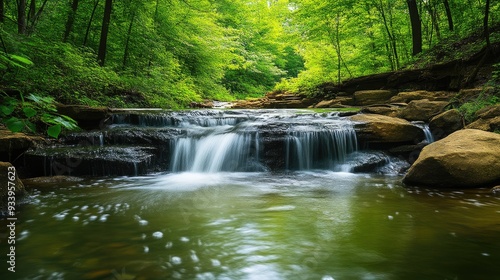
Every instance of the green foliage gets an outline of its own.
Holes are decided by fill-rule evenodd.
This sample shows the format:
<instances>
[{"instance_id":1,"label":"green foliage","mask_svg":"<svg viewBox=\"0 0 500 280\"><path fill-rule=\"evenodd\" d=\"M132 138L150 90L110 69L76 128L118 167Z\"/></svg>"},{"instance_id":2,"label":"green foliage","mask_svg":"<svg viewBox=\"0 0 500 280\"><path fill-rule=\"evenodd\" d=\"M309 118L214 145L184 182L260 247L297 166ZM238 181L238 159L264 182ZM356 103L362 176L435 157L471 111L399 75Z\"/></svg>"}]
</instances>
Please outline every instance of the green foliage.
<instances>
[{"instance_id":1,"label":"green foliage","mask_svg":"<svg viewBox=\"0 0 500 280\"><path fill-rule=\"evenodd\" d=\"M500 103L500 64L495 64L495 69L492 73L491 79L487 82L484 90L474 99L464 103L459 107L459 111L464 115L465 120L469 123L473 122L477 118L476 113L480 110L491 105L495 105Z\"/></svg>"},{"instance_id":2,"label":"green foliage","mask_svg":"<svg viewBox=\"0 0 500 280\"><path fill-rule=\"evenodd\" d=\"M76 121L69 117L58 113L52 97L46 97L39 95L31 94L25 98L20 93L20 98L14 98L5 93L2 97L2 105L0 105L0 120L11 132L28 132L35 133L42 129L51 137L57 138L63 130L77 130L78 128Z\"/></svg>"}]
</instances>

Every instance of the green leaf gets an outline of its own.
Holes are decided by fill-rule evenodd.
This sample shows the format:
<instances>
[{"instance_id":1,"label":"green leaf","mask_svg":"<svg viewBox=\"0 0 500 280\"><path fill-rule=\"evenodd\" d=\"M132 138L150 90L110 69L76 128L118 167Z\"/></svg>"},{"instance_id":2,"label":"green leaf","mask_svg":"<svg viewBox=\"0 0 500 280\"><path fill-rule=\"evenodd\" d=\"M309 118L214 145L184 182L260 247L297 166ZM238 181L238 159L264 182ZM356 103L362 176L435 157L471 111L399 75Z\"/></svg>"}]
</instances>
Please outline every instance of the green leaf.
<instances>
[{"instance_id":1,"label":"green leaf","mask_svg":"<svg viewBox=\"0 0 500 280\"><path fill-rule=\"evenodd\" d=\"M76 121L72 120L66 120L59 116L54 119L54 122L61 125L65 128L71 130L78 128Z\"/></svg>"},{"instance_id":2,"label":"green leaf","mask_svg":"<svg viewBox=\"0 0 500 280\"><path fill-rule=\"evenodd\" d=\"M14 132L18 132L22 131L25 125L23 121L15 117L12 117L6 121L5 124L10 131Z\"/></svg>"},{"instance_id":3,"label":"green leaf","mask_svg":"<svg viewBox=\"0 0 500 280\"><path fill-rule=\"evenodd\" d=\"M58 138L62 130L62 129L61 125L57 124L59 125L55 125L48 127L47 132L48 135L54 138Z\"/></svg>"},{"instance_id":4,"label":"green leaf","mask_svg":"<svg viewBox=\"0 0 500 280\"><path fill-rule=\"evenodd\" d=\"M14 55L10 55L10 59L13 61L14 61L24 64L29 65L33 65L33 62L27 58L22 56Z\"/></svg>"},{"instance_id":5,"label":"green leaf","mask_svg":"<svg viewBox=\"0 0 500 280\"><path fill-rule=\"evenodd\" d=\"M25 123L28 128L31 132L36 133L36 125L33 123L29 121L25 121L27 122Z\"/></svg>"},{"instance_id":6,"label":"green leaf","mask_svg":"<svg viewBox=\"0 0 500 280\"><path fill-rule=\"evenodd\" d=\"M24 107L23 110L23 111L25 114L27 118L29 118L34 117L37 113L37 111L32 108L28 107Z\"/></svg>"},{"instance_id":7,"label":"green leaf","mask_svg":"<svg viewBox=\"0 0 500 280\"><path fill-rule=\"evenodd\" d=\"M12 106L2 106L4 105L0 106L0 111L1 111L3 115L7 116L13 113L14 111L14 107Z\"/></svg>"}]
</instances>

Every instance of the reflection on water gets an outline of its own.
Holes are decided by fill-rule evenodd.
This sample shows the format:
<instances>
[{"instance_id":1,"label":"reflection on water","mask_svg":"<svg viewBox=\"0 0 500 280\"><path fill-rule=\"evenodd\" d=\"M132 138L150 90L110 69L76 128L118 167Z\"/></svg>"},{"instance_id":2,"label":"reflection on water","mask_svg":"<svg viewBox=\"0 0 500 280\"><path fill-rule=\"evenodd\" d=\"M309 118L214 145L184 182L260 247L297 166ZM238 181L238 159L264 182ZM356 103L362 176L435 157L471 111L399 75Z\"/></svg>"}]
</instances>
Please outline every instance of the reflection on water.
<instances>
[{"instance_id":1,"label":"reflection on water","mask_svg":"<svg viewBox=\"0 0 500 280\"><path fill-rule=\"evenodd\" d=\"M500 199L483 190L465 191L443 191L402 188L399 177L382 177L323 171L281 174L255 173L225 173L209 174L185 173L88 181L56 186L34 192L30 203L23 207L18 216L15 278L4 268L0 273L1 279L494 279L500 272ZM7 250L2 237L2 256Z\"/></svg>"}]
</instances>

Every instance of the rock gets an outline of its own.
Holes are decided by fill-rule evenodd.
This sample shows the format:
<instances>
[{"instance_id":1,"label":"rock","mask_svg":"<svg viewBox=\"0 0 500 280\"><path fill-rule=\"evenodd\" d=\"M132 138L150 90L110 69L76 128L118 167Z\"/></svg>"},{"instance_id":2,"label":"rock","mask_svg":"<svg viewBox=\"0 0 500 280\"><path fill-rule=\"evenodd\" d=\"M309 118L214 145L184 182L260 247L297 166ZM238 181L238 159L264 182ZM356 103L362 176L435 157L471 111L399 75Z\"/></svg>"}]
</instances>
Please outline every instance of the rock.
<instances>
[{"instance_id":1,"label":"rock","mask_svg":"<svg viewBox=\"0 0 500 280\"><path fill-rule=\"evenodd\" d=\"M405 109L404 108L398 117L411 121L424 121L426 122L434 116L435 116L442 112L449 103L445 101L429 101L427 98L422 100L417 100L411 101Z\"/></svg>"},{"instance_id":2,"label":"rock","mask_svg":"<svg viewBox=\"0 0 500 280\"><path fill-rule=\"evenodd\" d=\"M429 127L433 136L437 140L441 139L458 130L462 129L464 126L464 122L461 114L457 109L452 109L438 115L434 117L430 120Z\"/></svg>"},{"instance_id":3,"label":"rock","mask_svg":"<svg viewBox=\"0 0 500 280\"><path fill-rule=\"evenodd\" d=\"M431 101L447 101L453 97L456 93L445 91L439 91L435 92L427 91L412 91L408 92L401 92L396 95L390 99L390 103L398 103L402 102L404 103L408 103L412 101L417 100L427 99Z\"/></svg>"},{"instance_id":4,"label":"rock","mask_svg":"<svg viewBox=\"0 0 500 280\"><path fill-rule=\"evenodd\" d=\"M330 108L341 107L345 107L339 102L341 101L334 99L330 99L332 100L325 100L321 101L315 105L314 104L314 108Z\"/></svg>"},{"instance_id":5,"label":"rock","mask_svg":"<svg viewBox=\"0 0 500 280\"><path fill-rule=\"evenodd\" d=\"M19 205L19 201L26 193L24 185L18 176L17 171L11 163L5 162L0 162L0 216L8 216L8 211L9 191L14 191L15 195L15 199L16 205Z\"/></svg>"},{"instance_id":6,"label":"rock","mask_svg":"<svg viewBox=\"0 0 500 280\"><path fill-rule=\"evenodd\" d=\"M498 186L496 186L491 189L491 192L494 194L500 194L500 185Z\"/></svg>"},{"instance_id":7,"label":"rock","mask_svg":"<svg viewBox=\"0 0 500 280\"><path fill-rule=\"evenodd\" d=\"M362 113L371 114L378 114L393 117L397 117L397 116L401 110L401 108L397 106L389 105L372 105L370 106L364 107L361 111Z\"/></svg>"},{"instance_id":8,"label":"rock","mask_svg":"<svg viewBox=\"0 0 500 280\"><path fill-rule=\"evenodd\" d=\"M151 172L156 164L157 159L155 155L158 154L157 149L152 147L120 147L114 146L102 147L90 146L74 147L69 146L65 147L54 147L27 151L24 156L27 168L32 172L30 176L35 177L61 175L80 176L132 176L144 174Z\"/></svg>"},{"instance_id":9,"label":"rock","mask_svg":"<svg viewBox=\"0 0 500 280\"><path fill-rule=\"evenodd\" d=\"M479 119L472 123L466 126L466 128L471 129L477 129L485 131L495 132L500 130L500 116L498 117L487 119Z\"/></svg>"},{"instance_id":10,"label":"rock","mask_svg":"<svg viewBox=\"0 0 500 280\"><path fill-rule=\"evenodd\" d=\"M359 140L362 140L370 142L394 143L405 142L419 142L424 138L424 134L421 128L418 127L403 119L373 114L359 114L349 118L356 123L355 126Z\"/></svg>"},{"instance_id":11,"label":"rock","mask_svg":"<svg viewBox=\"0 0 500 280\"><path fill-rule=\"evenodd\" d=\"M394 93L388 90L365 90L361 91L356 91L354 94L355 105L362 106L377 104L385 103L388 100L393 96L394 96Z\"/></svg>"},{"instance_id":12,"label":"rock","mask_svg":"<svg viewBox=\"0 0 500 280\"><path fill-rule=\"evenodd\" d=\"M109 112L109 108L105 107L92 107L81 105L68 105L58 104L57 107L58 113L68 116L77 121L80 127L88 129L99 128L102 121L105 120Z\"/></svg>"},{"instance_id":13,"label":"rock","mask_svg":"<svg viewBox=\"0 0 500 280\"><path fill-rule=\"evenodd\" d=\"M21 154L38 143L42 143L45 141L43 138L36 136L29 136L23 133L14 133L4 128L0 127L0 160L7 161L14 160L17 156Z\"/></svg>"},{"instance_id":14,"label":"rock","mask_svg":"<svg viewBox=\"0 0 500 280\"><path fill-rule=\"evenodd\" d=\"M490 186L500 183L500 134L471 129L466 129L455 132L442 140L433 143L425 147L422 151L417 161L413 164L404 178L403 182L408 185L418 185L432 187L457 188L468 188Z\"/></svg>"},{"instance_id":15,"label":"rock","mask_svg":"<svg viewBox=\"0 0 500 280\"><path fill-rule=\"evenodd\" d=\"M477 120L467 126L467 128L484 130L485 131L492 131L490 132L500 131L500 104L497 105L489 106L482 109L476 112L476 116Z\"/></svg>"},{"instance_id":16,"label":"rock","mask_svg":"<svg viewBox=\"0 0 500 280\"><path fill-rule=\"evenodd\" d=\"M389 157L382 152L372 151L366 151L362 152L356 152L348 156L348 157L345 163L350 167L350 172L357 173L373 173L377 171L377 169L385 165L389 162Z\"/></svg>"}]
</instances>

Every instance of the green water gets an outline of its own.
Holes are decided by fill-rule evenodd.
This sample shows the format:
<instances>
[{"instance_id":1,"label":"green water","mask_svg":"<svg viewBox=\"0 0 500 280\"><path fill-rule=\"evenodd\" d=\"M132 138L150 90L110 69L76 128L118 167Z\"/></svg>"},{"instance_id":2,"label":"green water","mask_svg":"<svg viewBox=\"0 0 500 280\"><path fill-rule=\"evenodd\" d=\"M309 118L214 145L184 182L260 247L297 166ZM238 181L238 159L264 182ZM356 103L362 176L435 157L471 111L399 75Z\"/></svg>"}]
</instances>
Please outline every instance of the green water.
<instances>
[{"instance_id":1,"label":"green water","mask_svg":"<svg viewBox=\"0 0 500 280\"><path fill-rule=\"evenodd\" d=\"M488 190L446 191L406 188L400 184L401 178L319 171L286 174L246 173L195 174L191 173L157 175L144 177L104 179L44 187L32 193L30 202L22 207L17 215L16 273L7 272L7 263L3 262L0 279L337 279L500 279L500 196L494 196ZM2 235L1 254L4 259L7 253L6 240ZM4 229L7 221L1 221Z\"/></svg>"}]
</instances>

